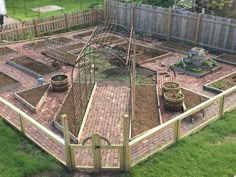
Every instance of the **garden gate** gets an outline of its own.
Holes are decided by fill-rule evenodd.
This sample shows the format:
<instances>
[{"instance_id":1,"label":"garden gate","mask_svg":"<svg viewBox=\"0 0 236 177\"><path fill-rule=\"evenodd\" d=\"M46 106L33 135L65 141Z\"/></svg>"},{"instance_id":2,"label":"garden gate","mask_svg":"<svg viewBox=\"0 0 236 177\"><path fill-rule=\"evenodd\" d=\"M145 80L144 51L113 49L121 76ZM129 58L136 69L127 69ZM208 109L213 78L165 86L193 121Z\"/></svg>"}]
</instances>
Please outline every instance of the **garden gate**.
<instances>
[{"instance_id":1,"label":"garden gate","mask_svg":"<svg viewBox=\"0 0 236 177\"><path fill-rule=\"evenodd\" d=\"M97 133L96 133L91 136L86 138L80 145L72 145L73 152L74 152L75 148L77 153L76 156L78 160L79 161L75 161L75 163L76 169L83 170L90 170L99 172L100 171L106 171L110 170L117 171L123 171L124 167L124 160L123 145L119 145L111 144L109 140L101 136ZM84 161L82 160L85 154L82 152L87 152L89 151L91 153L87 153L87 160L89 161Z\"/></svg>"}]
</instances>

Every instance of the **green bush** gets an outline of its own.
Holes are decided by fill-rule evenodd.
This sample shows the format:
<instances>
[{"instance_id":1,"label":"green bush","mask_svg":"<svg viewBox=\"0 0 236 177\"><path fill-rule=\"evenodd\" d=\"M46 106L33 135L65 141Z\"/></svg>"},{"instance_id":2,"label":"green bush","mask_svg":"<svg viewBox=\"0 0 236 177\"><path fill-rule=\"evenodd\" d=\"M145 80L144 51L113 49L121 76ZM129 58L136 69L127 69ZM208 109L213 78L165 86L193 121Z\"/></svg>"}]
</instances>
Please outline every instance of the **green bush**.
<instances>
[{"instance_id":1,"label":"green bush","mask_svg":"<svg viewBox=\"0 0 236 177\"><path fill-rule=\"evenodd\" d=\"M176 0L143 0L142 3L145 4L149 4L155 6L168 7L172 7L174 5L175 1Z\"/></svg>"}]
</instances>

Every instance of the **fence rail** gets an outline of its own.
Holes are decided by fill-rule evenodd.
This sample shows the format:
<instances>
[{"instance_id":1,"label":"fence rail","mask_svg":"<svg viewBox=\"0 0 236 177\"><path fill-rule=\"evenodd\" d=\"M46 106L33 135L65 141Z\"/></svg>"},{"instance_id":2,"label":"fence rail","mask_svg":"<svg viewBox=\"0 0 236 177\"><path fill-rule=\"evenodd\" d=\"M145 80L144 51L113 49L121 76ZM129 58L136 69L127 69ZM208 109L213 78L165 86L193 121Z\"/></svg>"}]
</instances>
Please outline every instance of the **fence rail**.
<instances>
[{"instance_id":1,"label":"fence rail","mask_svg":"<svg viewBox=\"0 0 236 177\"><path fill-rule=\"evenodd\" d=\"M227 18L203 14L194 13L190 12L181 12L170 9L164 8L141 4L132 4L124 3L108 0L106 0L105 7L105 18L115 18L123 20L116 20L120 24L124 24L124 21L126 21L134 26L134 31L142 33L149 33L154 37L158 37L163 38L169 40L177 41L197 46L201 46L215 50L220 50L232 53L236 53L236 20L234 19Z\"/></svg>"},{"instance_id":2,"label":"fence rail","mask_svg":"<svg viewBox=\"0 0 236 177\"><path fill-rule=\"evenodd\" d=\"M20 131L26 136L43 149L47 152L49 153L57 159L62 163L65 164L65 157L60 155L64 154L64 152L65 141L57 135L55 134L39 123L22 111L13 105L2 98L0 96L0 103L2 103L1 108L6 109L10 109L8 112L9 117L8 115L7 117L3 116L10 124ZM63 153L57 154L50 152L50 149L46 148L47 147L43 145L43 141L41 141L43 137L46 137L45 142L50 141L52 144L55 143L59 151ZM7 119L9 118L10 120ZM34 133L31 132L33 131Z\"/></svg>"},{"instance_id":3,"label":"fence rail","mask_svg":"<svg viewBox=\"0 0 236 177\"><path fill-rule=\"evenodd\" d=\"M213 97L197 106L189 110L169 121L150 130L134 139L129 142L130 149L131 161L132 166L145 159L154 153L165 148L178 141L182 138L194 133L195 132L206 126L212 122L223 116L224 113L232 110L236 108L236 105L234 101L236 97L236 86L229 89L214 97ZM193 116L199 116L197 122L191 123L187 120Z\"/></svg>"},{"instance_id":4,"label":"fence rail","mask_svg":"<svg viewBox=\"0 0 236 177\"><path fill-rule=\"evenodd\" d=\"M32 38L36 36L39 36L45 34L49 34L57 31L64 30L70 30L71 28L78 27L82 27L80 28L86 27L93 26L99 23L103 20L103 14L102 10L96 9L91 9L93 10L88 10L80 12L67 13L63 15L49 17L30 20L6 25L1 29L0 30L0 41L5 40L10 41L26 39Z\"/></svg>"}]
</instances>

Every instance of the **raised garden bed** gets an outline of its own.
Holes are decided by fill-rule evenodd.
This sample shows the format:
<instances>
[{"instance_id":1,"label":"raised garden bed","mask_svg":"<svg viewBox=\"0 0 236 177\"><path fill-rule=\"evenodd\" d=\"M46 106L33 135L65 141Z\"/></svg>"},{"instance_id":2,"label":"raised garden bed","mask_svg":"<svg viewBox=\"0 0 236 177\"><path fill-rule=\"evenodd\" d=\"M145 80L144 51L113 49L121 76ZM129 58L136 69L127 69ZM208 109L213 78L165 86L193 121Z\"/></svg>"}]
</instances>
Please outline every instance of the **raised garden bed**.
<instances>
[{"instance_id":1,"label":"raised garden bed","mask_svg":"<svg viewBox=\"0 0 236 177\"><path fill-rule=\"evenodd\" d=\"M167 41L169 42L165 42L157 46L159 47L170 51L175 52L186 54L188 54L188 53L193 46L189 46L178 43Z\"/></svg>"},{"instance_id":2,"label":"raised garden bed","mask_svg":"<svg viewBox=\"0 0 236 177\"><path fill-rule=\"evenodd\" d=\"M236 85L236 72L232 73L228 75L218 79L203 86L204 88L205 89L212 92L216 93L220 93Z\"/></svg>"},{"instance_id":3,"label":"raised garden bed","mask_svg":"<svg viewBox=\"0 0 236 177\"><path fill-rule=\"evenodd\" d=\"M56 71L56 69L39 62L27 56L22 56L20 57L14 58L10 60L7 61L7 63L29 74L37 78L41 76L44 76L48 74L51 74Z\"/></svg>"},{"instance_id":4,"label":"raised garden bed","mask_svg":"<svg viewBox=\"0 0 236 177\"><path fill-rule=\"evenodd\" d=\"M155 127L160 124L159 118L158 103L157 96L156 85L137 85L135 90L135 104L134 115L134 119L132 123L132 137L136 136L150 129Z\"/></svg>"},{"instance_id":5,"label":"raised garden bed","mask_svg":"<svg viewBox=\"0 0 236 177\"><path fill-rule=\"evenodd\" d=\"M36 41L23 45L23 47L33 50L41 49L42 48L46 47L47 43L43 40L44 41Z\"/></svg>"},{"instance_id":6,"label":"raised garden bed","mask_svg":"<svg viewBox=\"0 0 236 177\"><path fill-rule=\"evenodd\" d=\"M181 91L184 95L184 105L182 110L178 112L170 112L164 109L164 101L162 96L160 94L159 97L161 107L162 119L162 123L166 122L166 121L170 120L174 117L178 115L183 113L183 112L193 108L198 105L207 100L208 98L197 93L191 91L185 88L181 88Z\"/></svg>"},{"instance_id":7,"label":"raised garden bed","mask_svg":"<svg viewBox=\"0 0 236 177\"><path fill-rule=\"evenodd\" d=\"M4 56L15 53L15 51L14 50L9 48L10 47L0 47L0 57Z\"/></svg>"},{"instance_id":8,"label":"raised garden bed","mask_svg":"<svg viewBox=\"0 0 236 177\"><path fill-rule=\"evenodd\" d=\"M218 56L214 58L216 61L228 64L235 66L236 66L236 56L234 55L232 55L224 53L224 54Z\"/></svg>"},{"instance_id":9,"label":"raised garden bed","mask_svg":"<svg viewBox=\"0 0 236 177\"><path fill-rule=\"evenodd\" d=\"M24 105L32 111L35 112L37 112L41 105L42 105L48 94L48 92L50 88L50 84L46 84L46 85L39 86L31 89L16 93L15 92L15 97Z\"/></svg>"},{"instance_id":10,"label":"raised garden bed","mask_svg":"<svg viewBox=\"0 0 236 177\"><path fill-rule=\"evenodd\" d=\"M42 54L55 60L61 61L65 63L70 65L74 65L79 53L81 53L80 52L84 45L84 43L78 43L74 44L58 48L54 49L50 49L43 52L42 53Z\"/></svg>"},{"instance_id":11,"label":"raised garden bed","mask_svg":"<svg viewBox=\"0 0 236 177\"><path fill-rule=\"evenodd\" d=\"M3 92L9 90L14 89L20 86L21 86L20 82L11 77L6 74L2 72L0 72L0 92Z\"/></svg>"},{"instance_id":12,"label":"raised garden bed","mask_svg":"<svg viewBox=\"0 0 236 177\"><path fill-rule=\"evenodd\" d=\"M73 36L75 38L80 39L84 37L90 36L91 35L93 31L86 31L81 33L80 33Z\"/></svg>"},{"instance_id":13,"label":"raised garden bed","mask_svg":"<svg viewBox=\"0 0 236 177\"><path fill-rule=\"evenodd\" d=\"M60 43L68 43L73 41L74 40L64 37L59 37L51 39Z\"/></svg>"},{"instance_id":14,"label":"raised garden bed","mask_svg":"<svg viewBox=\"0 0 236 177\"><path fill-rule=\"evenodd\" d=\"M94 40L94 42L100 44L100 43L104 44L104 43L109 45L110 44L119 43L127 41L126 40L122 38L116 36L108 35L110 36L105 36L99 37Z\"/></svg>"},{"instance_id":15,"label":"raised garden bed","mask_svg":"<svg viewBox=\"0 0 236 177\"><path fill-rule=\"evenodd\" d=\"M192 109L194 107L200 104L208 99L208 98L203 96L191 91L184 88L181 88L181 92L183 93L185 97L184 102L186 106L186 110Z\"/></svg>"},{"instance_id":16,"label":"raised garden bed","mask_svg":"<svg viewBox=\"0 0 236 177\"><path fill-rule=\"evenodd\" d=\"M68 118L68 125L71 139L75 142L77 141L77 137L82 123L84 114L86 110L83 110L83 115L76 115L77 117L75 118L74 110L73 91L71 88L67 93L57 113L56 113L54 117L53 124L58 130L63 131L62 119L61 121L61 119L63 114L66 114ZM82 104L87 105L89 99L85 97L80 98L82 99L78 99L78 101L84 103ZM76 84L78 85L74 85L74 89L76 86L76 89L85 89L85 86L82 86L81 88L81 84ZM77 102L79 107L80 103ZM81 90L81 93L83 93L83 90ZM86 107L83 108L86 109Z\"/></svg>"},{"instance_id":17,"label":"raised garden bed","mask_svg":"<svg viewBox=\"0 0 236 177\"><path fill-rule=\"evenodd\" d=\"M212 68L209 71L209 68L207 68L199 70L193 71L189 69L190 70L184 69L181 67L175 66L177 65L173 65L169 67L171 68L171 69L179 72L184 73L191 76L198 78L201 78L207 75L211 74L220 70L221 68L220 66L216 66ZM191 68L191 66L188 67ZM193 67L195 67L194 65Z\"/></svg>"},{"instance_id":18,"label":"raised garden bed","mask_svg":"<svg viewBox=\"0 0 236 177\"><path fill-rule=\"evenodd\" d=\"M163 50L147 47L140 45L136 45L136 63L139 65L149 62L152 62L156 60L160 60L166 57L168 57L172 56L172 54L167 52ZM128 50L128 43L124 44L121 45L121 46ZM133 52L132 47L131 49L131 55Z\"/></svg>"}]
</instances>

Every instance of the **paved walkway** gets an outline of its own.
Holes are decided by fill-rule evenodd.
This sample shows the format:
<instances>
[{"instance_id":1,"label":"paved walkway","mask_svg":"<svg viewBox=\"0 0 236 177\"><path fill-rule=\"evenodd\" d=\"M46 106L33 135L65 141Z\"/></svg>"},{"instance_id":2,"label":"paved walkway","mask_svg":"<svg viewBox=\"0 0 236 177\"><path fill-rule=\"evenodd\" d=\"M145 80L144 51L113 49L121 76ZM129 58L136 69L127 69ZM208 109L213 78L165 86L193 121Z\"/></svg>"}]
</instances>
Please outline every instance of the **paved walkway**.
<instances>
[{"instance_id":1,"label":"paved walkway","mask_svg":"<svg viewBox=\"0 0 236 177\"><path fill-rule=\"evenodd\" d=\"M111 144L122 144L122 116L128 113L128 108L130 93L130 88L123 86L115 86L110 84L106 86L98 86L95 91L94 98L93 96L92 104L89 110L85 125L83 129L82 135L79 141L81 143L85 138L90 137L93 133L98 133L109 140ZM110 167L115 166L115 167L119 166L119 160L118 155L119 155L117 150L102 150L102 156L103 160L102 165L103 167L108 166ZM76 161L77 165L83 165L92 166L93 162L92 161L92 150L81 150L77 152ZM106 146L107 142L102 141ZM88 141L88 145L92 142Z\"/></svg>"},{"instance_id":2,"label":"paved walkway","mask_svg":"<svg viewBox=\"0 0 236 177\"><path fill-rule=\"evenodd\" d=\"M92 102L80 141L94 133L99 133L106 138L113 144L118 144L122 143L122 116L128 112L129 94L130 88L123 86L116 86L109 84L111 85L101 86L97 87ZM40 50L34 51L28 49L22 48L23 43L19 44L13 44L9 47L16 50L17 54L12 54L6 57L0 57L0 70L5 73L20 81L22 86L16 89L2 93L0 95L2 97L26 113L41 124L62 138L62 134L52 126L53 118L63 100L65 93L58 93L50 92L47 98L36 115L14 98L14 93L20 91L31 88L36 86L36 79L33 77L7 64L6 61L17 56L24 55L28 55L48 65L50 65L52 61L42 55ZM175 81L179 82L188 89L210 97L214 96L214 94L203 90L202 86L211 81L235 71L235 67L221 63L222 70L200 79L178 73L176 73L176 77L167 67L162 67L161 65L169 66L175 63L182 56L182 54L173 53L173 56L162 60L144 64L143 66L154 70L158 72L158 83L160 88L165 81ZM132 158L133 162L137 161L141 158L155 149L164 145L168 142L173 142L173 132L174 124L158 133L136 146L132 147ZM37 142L42 145L48 151L54 154L63 161L65 160L63 155L64 151L63 147L59 146L49 138L27 123L26 124L26 133L32 137ZM181 129L183 134L192 128L207 120L211 116L217 111L218 102L207 108L206 114L203 118L196 121L195 124L189 124L189 122L183 122ZM90 150L81 151L77 153L77 165L92 165L92 151ZM115 166L118 164L117 152L113 152L103 151L103 165L107 166L111 164ZM1 104L0 114L17 126L19 127L18 115L15 114ZM71 74L71 67L65 66L57 73ZM234 102L236 95L227 97L225 106L229 106ZM47 83L50 81L50 76L45 78ZM163 116L175 117L176 115L171 114ZM72 37L73 33L67 36ZM74 42L81 42L81 39Z\"/></svg>"}]
</instances>

